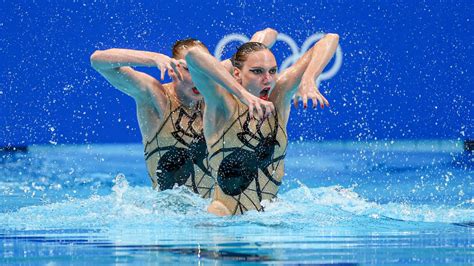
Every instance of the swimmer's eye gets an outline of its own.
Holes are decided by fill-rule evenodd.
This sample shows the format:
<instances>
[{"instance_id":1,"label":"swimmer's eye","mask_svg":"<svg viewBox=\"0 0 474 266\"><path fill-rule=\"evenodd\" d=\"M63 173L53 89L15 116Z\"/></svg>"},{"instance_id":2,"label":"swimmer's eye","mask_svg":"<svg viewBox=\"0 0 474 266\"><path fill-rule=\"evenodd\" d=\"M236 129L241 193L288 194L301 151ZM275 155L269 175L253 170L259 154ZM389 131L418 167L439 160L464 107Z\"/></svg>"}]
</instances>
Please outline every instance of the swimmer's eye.
<instances>
[{"instance_id":1,"label":"swimmer's eye","mask_svg":"<svg viewBox=\"0 0 474 266\"><path fill-rule=\"evenodd\" d=\"M250 71L255 74L262 74L263 72L263 70L261 69L251 69Z\"/></svg>"},{"instance_id":2,"label":"swimmer's eye","mask_svg":"<svg viewBox=\"0 0 474 266\"><path fill-rule=\"evenodd\" d=\"M188 67L183 66L183 68L187 71L189 71Z\"/></svg>"},{"instance_id":3,"label":"swimmer's eye","mask_svg":"<svg viewBox=\"0 0 474 266\"><path fill-rule=\"evenodd\" d=\"M277 70L276 68L271 68L273 69L270 69L269 73L272 74L276 74Z\"/></svg>"}]
</instances>

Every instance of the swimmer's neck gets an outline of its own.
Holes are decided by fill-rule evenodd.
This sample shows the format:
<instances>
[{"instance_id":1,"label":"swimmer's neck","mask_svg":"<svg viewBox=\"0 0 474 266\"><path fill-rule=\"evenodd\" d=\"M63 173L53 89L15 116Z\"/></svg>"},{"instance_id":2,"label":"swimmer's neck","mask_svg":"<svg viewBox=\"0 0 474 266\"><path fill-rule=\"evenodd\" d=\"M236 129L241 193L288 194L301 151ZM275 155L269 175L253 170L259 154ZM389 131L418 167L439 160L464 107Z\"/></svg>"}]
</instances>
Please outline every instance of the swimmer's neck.
<instances>
[{"instance_id":1,"label":"swimmer's neck","mask_svg":"<svg viewBox=\"0 0 474 266\"><path fill-rule=\"evenodd\" d=\"M204 102L202 100L200 101L196 100L195 98L191 97L185 93L185 91L189 91L193 88L192 87L184 85L183 83L174 81L170 84L172 88L172 93L180 103L189 109L193 109L199 107L199 102ZM202 107L202 103L201 103L201 107Z\"/></svg>"}]
</instances>

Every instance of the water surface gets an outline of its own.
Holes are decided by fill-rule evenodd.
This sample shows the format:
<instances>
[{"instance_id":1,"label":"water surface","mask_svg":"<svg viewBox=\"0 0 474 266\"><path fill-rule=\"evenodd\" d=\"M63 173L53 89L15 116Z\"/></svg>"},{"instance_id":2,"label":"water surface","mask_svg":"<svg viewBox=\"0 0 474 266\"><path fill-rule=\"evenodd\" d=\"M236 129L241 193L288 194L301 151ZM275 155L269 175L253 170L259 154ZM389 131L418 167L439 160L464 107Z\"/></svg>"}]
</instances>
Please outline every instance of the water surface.
<instances>
[{"instance_id":1,"label":"water surface","mask_svg":"<svg viewBox=\"0 0 474 266\"><path fill-rule=\"evenodd\" d=\"M100 263L193 263L208 264L212 262L238 263L242 261L270 263L371 264L469 264L473 263L474 202L472 161L462 150L461 143L448 141L384 142L360 143L328 142L322 143L296 142L290 144L286 164L286 174L278 199L267 203L265 213L251 212L241 216L221 218L208 214L205 210L210 201L199 197L182 187L162 192L152 190L145 169L141 145L118 145L40 146L31 147L28 153L3 153L1 158L0 183L0 244L3 248L1 263L26 264L55 262L78 263L89 261Z\"/></svg>"}]
</instances>

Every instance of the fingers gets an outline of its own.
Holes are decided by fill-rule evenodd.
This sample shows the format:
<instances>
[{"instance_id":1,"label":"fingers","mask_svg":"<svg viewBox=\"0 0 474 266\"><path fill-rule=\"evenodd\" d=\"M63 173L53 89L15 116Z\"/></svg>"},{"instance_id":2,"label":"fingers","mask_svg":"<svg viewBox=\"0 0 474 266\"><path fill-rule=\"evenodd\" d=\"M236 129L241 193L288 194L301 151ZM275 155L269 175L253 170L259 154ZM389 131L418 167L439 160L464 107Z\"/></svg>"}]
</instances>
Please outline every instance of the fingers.
<instances>
[{"instance_id":1,"label":"fingers","mask_svg":"<svg viewBox=\"0 0 474 266\"><path fill-rule=\"evenodd\" d=\"M249 106L248 113L249 111L249 116L254 119L255 119L254 112L255 106L251 103L249 103L248 108Z\"/></svg>"},{"instance_id":2,"label":"fingers","mask_svg":"<svg viewBox=\"0 0 474 266\"><path fill-rule=\"evenodd\" d=\"M159 68L161 73L161 77L160 77L162 81L163 81L165 77L165 73L167 69L163 64L159 64Z\"/></svg>"},{"instance_id":3,"label":"fingers","mask_svg":"<svg viewBox=\"0 0 474 266\"><path fill-rule=\"evenodd\" d=\"M168 71L168 75L174 80L177 80L178 78L173 69L171 69Z\"/></svg>"},{"instance_id":4,"label":"fingers","mask_svg":"<svg viewBox=\"0 0 474 266\"><path fill-rule=\"evenodd\" d=\"M324 104L329 107L329 103L327 99L324 97L323 96Z\"/></svg>"},{"instance_id":5,"label":"fingers","mask_svg":"<svg viewBox=\"0 0 474 266\"><path fill-rule=\"evenodd\" d=\"M182 73L181 72L179 68L179 61L175 59L171 59L170 62L170 66L173 70L180 81L184 80L183 79Z\"/></svg>"},{"instance_id":6,"label":"fingers","mask_svg":"<svg viewBox=\"0 0 474 266\"><path fill-rule=\"evenodd\" d=\"M268 105L265 106L264 115L264 119L269 118L272 113L271 107Z\"/></svg>"},{"instance_id":7,"label":"fingers","mask_svg":"<svg viewBox=\"0 0 474 266\"><path fill-rule=\"evenodd\" d=\"M180 59L179 61L178 59L178 63L182 66L186 68L187 68L187 64L185 60L184 59Z\"/></svg>"},{"instance_id":8,"label":"fingers","mask_svg":"<svg viewBox=\"0 0 474 266\"><path fill-rule=\"evenodd\" d=\"M249 115L254 119L261 121L263 121L270 116L275 114L276 113L275 108L272 102L265 101L260 99L259 99L255 102L253 102L248 105L249 107Z\"/></svg>"},{"instance_id":9,"label":"fingers","mask_svg":"<svg viewBox=\"0 0 474 266\"><path fill-rule=\"evenodd\" d=\"M296 96L293 98L293 104L296 109L299 107L300 100L303 104L303 108L306 109L308 108L308 100L311 100L312 104L311 105L313 109L316 109L319 104L320 108L324 109L325 106L329 108L329 103L327 99L321 94L316 94L311 93L307 94L304 94L300 97Z\"/></svg>"},{"instance_id":10,"label":"fingers","mask_svg":"<svg viewBox=\"0 0 474 266\"><path fill-rule=\"evenodd\" d=\"M156 65L157 67L160 71L160 79L163 80L164 80L165 73L167 69L166 68L164 64L163 63L159 63Z\"/></svg>"},{"instance_id":11,"label":"fingers","mask_svg":"<svg viewBox=\"0 0 474 266\"><path fill-rule=\"evenodd\" d=\"M312 104L312 108L315 109L316 109L318 101L317 97L313 97L315 96L311 97L310 97Z\"/></svg>"},{"instance_id":12,"label":"fingers","mask_svg":"<svg viewBox=\"0 0 474 266\"><path fill-rule=\"evenodd\" d=\"M311 95L310 98L312 102L312 108L315 109L318 107L318 104L322 103L322 98L321 100L320 95L316 95L318 94L314 95ZM322 106L321 108L323 108Z\"/></svg>"},{"instance_id":13,"label":"fingers","mask_svg":"<svg viewBox=\"0 0 474 266\"><path fill-rule=\"evenodd\" d=\"M293 104L296 110L297 109L299 105L298 102L299 104L299 99L298 98L300 97L296 96L293 98Z\"/></svg>"},{"instance_id":14,"label":"fingers","mask_svg":"<svg viewBox=\"0 0 474 266\"><path fill-rule=\"evenodd\" d=\"M320 96L316 94L311 96L312 104L312 108L315 109L318 107L318 103L322 102L321 101L319 97Z\"/></svg>"},{"instance_id":15,"label":"fingers","mask_svg":"<svg viewBox=\"0 0 474 266\"><path fill-rule=\"evenodd\" d=\"M264 120L269 117L273 115L274 117L276 110L275 112L275 108L272 102L265 102L264 109L264 115L263 120Z\"/></svg>"},{"instance_id":16,"label":"fingers","mask_svg":"<svg viewBox=\"0 0 474 266\"><path fill-rule=\"evenodd\" d=\"M303 108L306 109L307 107L308 97L305 93L302 98L303 102Z\"/></svg>"},{"instance_id":17,"label":"fingers","mask_svg":"<svg viewBox=\"0 0 474 266\"><path fill-rule=\"evenodd\" d=\"M256 105L255 108L257 112L258 117L256 118L259 120L263 120L264 116L263 111L260 105Z\"/></svg>"},{"instance_id":18,"label":"fingers","mask_svg":"<svg viewBox=\"0 0 474 266\"><path fill-rule=\"evenodd\" d=\"M272 115L276 115L276 111L273 103L271 102L269 102L269 105L270 111Z\"/></svg>"},{"instance_id":19,"label":"fingers","mask_svg":"<svg viewBox=\"0 0 474 266\"><path fill-rule=\"evenodd\" d=\"M327 100L323 95L319 94L317 98L318 102L319 100L319 104L322 110L323 108L324 110L324 106L329 106L329 102ZM316 108L316 103L313 102L313 108Z\"/></svg>"}]
</instances>

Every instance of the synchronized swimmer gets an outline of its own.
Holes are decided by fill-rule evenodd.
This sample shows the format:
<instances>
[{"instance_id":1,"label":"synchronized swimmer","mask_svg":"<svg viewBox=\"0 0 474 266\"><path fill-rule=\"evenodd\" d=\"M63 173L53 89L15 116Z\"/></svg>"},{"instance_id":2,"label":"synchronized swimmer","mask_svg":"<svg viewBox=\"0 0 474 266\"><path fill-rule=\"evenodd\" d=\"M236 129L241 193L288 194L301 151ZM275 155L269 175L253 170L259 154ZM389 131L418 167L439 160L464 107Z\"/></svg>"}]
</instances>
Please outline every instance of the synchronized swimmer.
<instances>
[{"instance_id":1,"label":"synchronized swimmer","mask_svg":"<svg viewBox=\"0 0 474 266\"><path fill-rule=\"evenodd\" d=\"M184 185L204 197L214 198L207 211L219 215L235 215L250 210L263 211L262 201L274 199L283 178L287 141L286 128L290 111L290 101L292 97L301 98L306 108L308 98L313 100L313 107L329 105L327 101L317 88L315 81L336 51L339 37L335 34L329 34L320 40L293 65L278 76L276 60L269 48L275 42L277 33L271 29L266 29L255 34L249 42L242 45L230 60L218 62L201 42L194 40L178 41L173 48L173 59L157 53L120 49L97 51L91 56L91 65L114 86L134 98L137 104L137 114L143 141L148 172L154 187L160 190L172 188L175 184ZM165 85L147 74L133 70L133 66L159 67L162 80L167 70L173 81Z\"/></svg>"},{"instance_id":2,"label":"synchronized swimmer","mask_svg":"<svg viewBox=\"0 0 474 266\"><path fill-rule=\"evenodd\" d=\"M208 211L218 215L228 215L241 214L249 210L263 211L262 201L275 199L284 173L284 159L286 154L287 140L286 128L289 116L291 99L297 92L306 100L310 94L314 105L319 102L322 108L329 103L316 88L315 81L334 54L338 45L339 37L335 34L327 34L309 50L292 66L278 76L276 60L271 51L263 43L251 42L243 44L232 57L233 76L220 66L215 58L206 51L197 47L191 48L185 57L192 79L203 95L206 106L204 113L204 134L207 143L209 163L216 185L214 196ZM255 106L245 103L249 93L273 104L266 107L263 120L259 109L259 119L253 119Z\"/></svg>"},{"instance_id":3,"label":"synchronized swimmer","mask_svg":"<svg viewBox=\"0 0 474 266\"><path fill-rule=\"evenodd\" d=\"M189 49L195 47L199 47L207 51L207 47L199 41L194 39L178 40L172 47L172 58L162 54L153 52L124 49L112 49L94 52L91 57L91 65L115 87L133 98L136 103L138 121L145 152L145 158L148 174L151 179L153 188L160 190L170 189L175 185L185 185L194 192L206 198L211 197L214 185L214 181L208 168L206 142L203 135L202 114L204 109L203 98L194 84L186 67L178 64L177 60L182 60ZM261 42L271 46L276 40L277 32L270 28L254 33L251 40ZM133 69L138 66L157 67L161 72L162 81L167 71L173 82L165 84L145 73ZM221 62L222 66L230 71L232 66L229 59Z\"/></svg>"}]
</instances>

